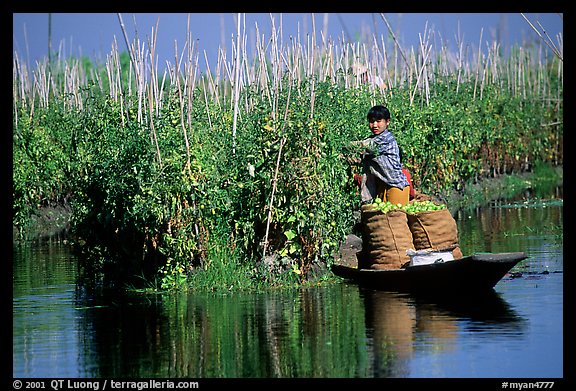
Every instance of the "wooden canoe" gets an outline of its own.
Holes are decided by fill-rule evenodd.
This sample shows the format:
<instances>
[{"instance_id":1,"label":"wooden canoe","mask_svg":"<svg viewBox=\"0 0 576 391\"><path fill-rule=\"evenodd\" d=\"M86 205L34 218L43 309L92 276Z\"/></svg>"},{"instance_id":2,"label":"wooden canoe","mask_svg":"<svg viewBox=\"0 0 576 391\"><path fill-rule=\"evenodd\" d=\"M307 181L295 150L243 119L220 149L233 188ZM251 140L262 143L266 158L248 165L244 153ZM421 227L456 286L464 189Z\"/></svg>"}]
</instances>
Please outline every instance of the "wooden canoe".
<instances>
[{"instance_id":1,"label":"wooden canoe","mask_svg":"<svg viewBox=\"0 0 576 391\"><path fill-rule=\"evenodd\" d=\"M516 265L528 256L523 252L509 252L507 253L481 253L467 256L457 260L416 266L410 266L401 269L387 270L361 269L354 267L336 264L332 265L331 269L334 274L363 286L375 289L400 292L420 292L430 294L449 292L454 293L464 292L477 293L492 290L499 281Z\"/></svg>"}]
</instances>

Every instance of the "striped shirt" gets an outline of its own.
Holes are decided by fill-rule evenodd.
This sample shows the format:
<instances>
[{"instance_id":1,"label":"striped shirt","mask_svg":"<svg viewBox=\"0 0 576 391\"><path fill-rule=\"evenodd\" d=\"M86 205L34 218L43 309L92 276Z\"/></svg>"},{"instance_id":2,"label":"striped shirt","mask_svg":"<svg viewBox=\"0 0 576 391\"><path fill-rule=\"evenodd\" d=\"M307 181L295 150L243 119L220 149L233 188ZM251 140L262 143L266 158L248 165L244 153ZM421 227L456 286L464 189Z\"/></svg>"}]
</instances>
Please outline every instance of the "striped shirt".
<instances>
[{"instance_id":1,"label":"striped shirt","mask_svg":"<svg viewBox=\"0 0 576 391\"><path fill-rule=\"evenodd\" d=\"M368 146L368 151L364 153L362 160L365 174L372 174L389 186L403 189L410 184L402 170L402 165L400 160L399 149L397 142L393 135L387 129L378 135L367 138L362 143Z\"/></svg>"}]
</instances>

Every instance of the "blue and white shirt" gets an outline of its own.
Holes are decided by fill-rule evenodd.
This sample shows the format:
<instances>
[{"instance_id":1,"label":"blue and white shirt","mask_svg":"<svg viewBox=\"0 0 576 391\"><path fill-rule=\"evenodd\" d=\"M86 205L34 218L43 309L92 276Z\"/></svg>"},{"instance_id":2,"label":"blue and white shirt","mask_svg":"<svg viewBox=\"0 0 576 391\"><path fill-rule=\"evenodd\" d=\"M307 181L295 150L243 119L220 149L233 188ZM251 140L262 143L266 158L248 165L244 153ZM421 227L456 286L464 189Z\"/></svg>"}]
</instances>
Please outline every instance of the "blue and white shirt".
<instances>
[{"instance_id":1,"label":"blue and white shirt","mask_svg":"<svg viewBox=\"0 0 576 391\"><path fill-rule=\"evenodd\" d=\"M400 159L399 148L396 140L392 134L387 129L381 133L363 140L362 144L368 146L367 151L363 153L362 161L365 174L372 174L385 183L390 186L402 189L409 185L408 181L405 175L402 171L402 165Z\"/></svg>"}]
</instances>

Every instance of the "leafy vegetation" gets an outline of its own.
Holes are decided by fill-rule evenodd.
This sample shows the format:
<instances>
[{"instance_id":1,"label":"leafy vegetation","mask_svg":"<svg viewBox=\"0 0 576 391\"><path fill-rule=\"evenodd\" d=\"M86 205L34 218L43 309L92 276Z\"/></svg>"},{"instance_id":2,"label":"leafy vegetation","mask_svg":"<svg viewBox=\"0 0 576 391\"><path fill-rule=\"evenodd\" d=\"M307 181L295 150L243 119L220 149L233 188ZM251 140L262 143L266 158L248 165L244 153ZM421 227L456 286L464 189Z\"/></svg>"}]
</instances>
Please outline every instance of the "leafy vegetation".
<instances>
[{"instance_id":1,"label":"leafy vegetation","mask_svg":"<svg viewBox=\"0 0 576 391\"><path fill-rule=\"evenodd\" d=\"M498 77L487 64L480 88L473 73L464 78L431 66L425 75L434 88L405 74L403 69L387 69L387 79L399 81L384 88L348 82L357 79L342 68L334 73L307 73L301 65L308 59L297 59L287 73L280 72L276 62L269 61L270 77L262 84L257 76L244 75L254 82L243 88L233 80L221 80L205 75L195 80L193 72L173 71L167 84L152 67L147 84L141 73L125 71L130 57L113 51L105 70L76 62L55 65L50 77L40 63L37 75L54 78L55 90L40 83L30 83L27 71L14 60L13 223L23 234L31 212L38 207L56 203L72 205L74 239L83 256L84 274L104 284L132 284L161 289L225 290L308 283L324 278L323 270L330 265L339 242L351 231L360 199L353 177L359 168L349 163L349 142L367 137L366 111L377 102L387 105L392 113L391 129L404 153L404 164L411 172L414 185L425 193L440 194L486 177L532 170L537 164L554 165L562 164L562 63L552 57L543 65L535 59L520 57L529 70L519 75L522 89L516 85L518 78ZM500 57L489 58L504 70L513 68L514 56L506 64ZM69 69L76 70L75 84L65 80ZM317 56L320 71L327 57L322 51ZM255 61L253 70L266 65Z\"/></svg>"}]
</instances>

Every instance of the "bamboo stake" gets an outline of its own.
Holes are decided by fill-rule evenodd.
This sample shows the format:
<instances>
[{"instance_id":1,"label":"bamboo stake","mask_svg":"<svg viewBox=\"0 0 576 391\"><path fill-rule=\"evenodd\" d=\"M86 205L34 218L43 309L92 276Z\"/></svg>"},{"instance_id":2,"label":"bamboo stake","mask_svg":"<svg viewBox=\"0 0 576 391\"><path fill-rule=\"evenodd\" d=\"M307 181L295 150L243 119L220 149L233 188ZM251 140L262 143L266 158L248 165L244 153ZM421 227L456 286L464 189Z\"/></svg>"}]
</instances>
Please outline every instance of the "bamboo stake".
<instances>
[{"instance_id":1,"label":"bamboo stake","mask_svg":"<svg viewBox=\"0 0 576 391\"><path fill-rule=\"evenodd\" d=\"M458 32L456 37L456 41L458 46L458 52L457 77L456 94L458 94L459 90L459 85L460 85L462 69L463 59L463 41L460 35L460 24L458 21Z\"/></svg>"},{"instance_id":2,"label":"bamboo stake","mask_svg":"<svg viewBox=\"0 0 576 391\"><path fill-rule=\"evenodd\" d=\"M192 125L192 107L194 99L194 92L196 88L197 77L198 69L198 53L196 50L195 54L194 61L191 65L195 71L189 73L191 79L191 84L189 89L188 104L188 125L191 129ZM191 48L192 52L194 53L194 48Z\"/></svg>"},{"instance_id":3,"label":"bamboo stake","mask_svg":"<svg viewBox=\"0 0 576 391\"><path fill-rule=\"evenodd\" d=\"M247 51L247 36L245 32L244 34L242 48L242 68L244 71L245 78L246 82L246 86L248 86L252 85L254 80L253 69L251 68L247 59L249 58Z\"/></svg>"},{"instance_id":4,"label":"bamboo stake","mask_svg":"<svg viewBox=\"0 0 576 391\"><path fill-rule=\"evenodd\" d=\"M545 39L542 35L538 30L523 13L520 13L522 16L537 34L552 51L562 62L563 58L562 54L552 41L542 26L539 22L537 22L540 27L548 39Z\"/></svg>"},{"instance_id":5,"label":"bamboo stake","mask_svg":"<svg viewBox=\"0 0 576 391\"><path fill-rule=\"evenodd\" d=\"M487 75L489 68L489 64L487 63L485 68L484 68L481 82L480 89L480 100L484 99L483 98L483 92L485 88L486 81L488 77Z\"/></svg>"},{"instance_id":6,"label":"bamboo stake","mask_svg":"<svg viewBox=\"0 0 576 391\"><path fill-rule=\"evenodd\" d=\"M152 33L148 45L150 48L149 54L150 62L150 84L151 86L150 91L153 95L155 103L156 116L158 116L160 112L160 105L161 103L158 98L157 73L157 58L155 62L155 56L159 18L157 18L156 24L156 28L152 27Z\"/></svg>"},{"instance_id":7,"label":"bamboo stake","mask_svg":"<svg viewBox=\"0 0 576 391\"><path fill-rule=\"evenodd\" d=\"M310 60L311 76L312 77L310 91L310 99L311 103L310 112L310 120L312 120L314 116L315 89L315 78L313 74L314 64L314 55L312 55ZM316 36L315 21L314 14L312 14L312 49L316 48Z\"/></svg>"},{"instance_id":8,"label":"bamboo stake","mask_svg":"<svg viewBox=\"0 0 576 391\"><path fill-rule=\"evenodd\" d=\"M20 80L20 77L18 77L20 69L20 66L17 53L16 52L13 62L13 66L12 70L13 76L13 86L12 90L13 94L13 112L15 124L14 128L16 132L18 129L19 118L19 114L18 105L15 103L20 101L22 105L22 99L18 95L19 91L18 84L19 81L22 86L25 84Z\"/></svg>"},{"instance_id":9,"label":"bamboo stake","mask_svg":"<svg viewBox=\"0 0 576 391\"><path fill-rule=\"evenodd\" d=\"M153 114L154 112L152 94L150 91L148 94L149 111L150 127L150 128L154 144L155 144L158 162L161 170L162 168L162 160L157 137L156 132L154 125L154 116Z\"/></svg>"},{"instance_id":10,"label":"bamboo stake","mask_svg":"<svg viewBox=\"0 0 576 391\"><path fill-rule=\"evenodd\" d=\"M385 78L388 89L388 91L391 91L395 86L391 77L391 72L389 68L388 60L388 56L383 36L381 35L382 55L384 63L384 70Z\"/></svg>"},{"instance_id":11,"label":"bamboo stake","mask_svg":"<svg viewBox=\"0 0 576 391\"><path fill-rule=\"evenodd\" d=\"M117 14L120 24L121 28L128 50L129 55L132 63L135 70L136 75L136 79L139 80L140 76L136 64L135 60L132 46L129 43L129 41L124 24L121 13Z\"/></svg>"},{"instance_id":12,"label":"bamboo stake","mask_svg":"<svg viewBox=\"0 0 576 391\"><path fill-rule=\"evenodd\" d=\"M301 68L305 68L303 63L304 59L304 50L300 41L297 42L293 42L294 52L293 67L296 78L296 83L298 90L300 90L303 79L305 76L305 71L301 71Z\"/></svg>"},{"instance_id":13,"label":"bamboo stake","mask_svg":"<svg viewBox=\"0 0 576 391\"><path fill-rule=\"evenodd\" d=\"M381 18L383 19L398 49L408 68L410 68L410 64L399 43L397 40L395 35L393 31L384 14L385 13L380 13Z\"/></svg>"},{"instance_id":14,"label":"bamboo stake","mask_svg":"<svg viewBox=\"0 0 576 391\"><path fill-rule=\"evenodd\" d=\"M185 84L187 93L187 121L186 125L190 128L192 128L192 120L191 116L193 95L196 77L196 67L192 65L192 60L194 52L194 46L190 29L190 14L188 14L187 23L187 37L185 45L187 54L187 61L185 66L186 82ZM194 72L192 72L192 67L194 67Z\"/></svg>"},{"instance_id":15,"label":"bamboo stake","mask_svg":"<svg viewBox=\"0 0 576 391\"><path fill-rule=\"evenodd\" d=\"M276 29L274 23L274 19L271 14L271 21L272 25L271 30L271 40L272 78L272 83L273 93L271 117L276 120L277 116L277 111L279 95L278 67L277 64L279 63L276 61L277 39L277 34Z\"/></svg>"},{"instance_id":16,"label":"bamboo stake","mask_svg":"<svg viewBox=\"0 0 576 391\"><path fill-rule=\"evenodd\" d=\"M239 13L237 17L237 26L236 59L235 65L234 88L234 107L233 116L232 139L232 154L235 155L236 149L236 132L238 112L238 105L240 89L240 71L241 65L240 61L241 55L240 57L241 52L240 43L241 19L243 14Z\"/></svg>"},{"instance_id":17,"label":"bamboo stake","mask_svg":"<svg viewBox=\"0 0 576 391\"><path fill-rule=\"evenodd\" d=\"M212 124L210 112L208 102L208 98L207 89L204 77L202 80L203 89L204 93L205 103L206 112L210 130L212 134L214 132Z\"/></svg>"},{"instance_id":18,"label":"bamboo stake","mask_svg":"<svg viewBox=\"0 0 576 391\"><path fill-rule=\"evenodd\" d=\"M221 100L218 88L214 79L214 78L211 73L206 53L206 51L204 51L204 55L206 64L207 74L208 79L210 82L210 86L213 92L215 98L214 100L217 104L219 109L221 110L221 104L220 102Z\"/></svg>"},{"instance_id":19,"label":"bamboo stake","mask_svg":"<svg viewBox=\"0 0 576 391\"><path fill-rule=\"evenodd\" d=\"M257 47L258 56L259 60L259 71L260 79L259 77L260 87L265 91L267 99L271 107L273 105L272 100L272 95L270 90L271 86L271 80L267 71L266 66L265 49L263 45L263 39Z\"/></svg>"},{"instance_id":20,"label":"bamboo stake","mask_svg":"<svg viewBox=\"0 0 576 391\"><path fill-rule=\"evenodd\" d=\"M419 73L415 84L414 89L411 95L410 102L410 106L412 106L414 98L414 96L418 87L419 82L424 70L425 64L431 51L432 47L432 45L430 45L427 49L425 55L422 66Z\"/></svg>"},{"instance_id":21,"label":"bamboo stake","mask_svg":"<svg viewBox=\"0 0 576 391\"><path fill-rule=\"evenodd\" d=\"M122 89L121 67L120 62L119 55L117 54L115 58L116 64L116 69L115 67L116 72L115 76L116 82L117 83L120 96L120 100L122 120L122 125L124 126L125 125L124 120L125 122L124 103L124 95ZM126 107L126 110L128 110L128 107Z\"/></svg>"},{"instance_id":22,"label":"bamboo stake","mask_svg":"<svg viewBox=\"0 0 576 391\"><path fill-rule=\"evenodd\" d=\"M562 90L561 86L563 85L563 62L559 61L557 69L557 84L558 82L556 101L556 111L560 113L560 105L563 100L562 94ZM560 134L560 129L557 125L556 130L556 138L555 136L556 142L555 151L557 152L555 155L555 161L558 165L558 152L560 148L560 139L559 132Z\"/></svg>"},{"instance_id":23,"label":"bamboo stake","mask_svg":"<svg viewBox=\"0 0 576 391\"><path fill-rule=\"evenodd\" d=\"M262 261L266 258L266 254L268 246L268 242L269 230L272 217L272 211L275 193L277 188L278 176L281 159L282 150L285 143L287 139L285 132L285 128L288 122L288 115L290 102L290 98L292 86L292 80L290 80L288 88L288 92L286 106L284 114L284 118L282 127L280 132L283 134L282 138L280 142L278 154L275 169L274 176L272 184L272 190L268 207L267 221L265 235L263 245Z\"/></svg>"},{"instance_id":24,"label":"bamboo stake","mask_svg":"<svg viewBox=\"0 0 576 391\"><path fill-rule=\"evenodd\" d=\"M426 52L425 54L426 50L424 47L424 42L422 41L426 40L426 45L428 45L428 38L426 38L426 28L427 24L426 23L424 34L424 39L419 33L419 35L421 54L424 59L422 65L423 72L424 78L424 83L425 95L427 106L429 103L429 90L427 70L428 69L427 64L427 62L425 58ZM430 50L429 48L430 52L432 48L432 45L430 45Z\"/></svg>"},{"instance_id":25,"label":"bamboo stake","mask_svg":"<svg viewBox=\"0 0 576 391\"><path fill-rule=\"evenodd\" d=\"M185 142L187 156L186 167L190 175L191 172L190 163L191 159L190 152L190 148L184 115L185 110L184 107L184 101L181 87L180 78L180 73L179 68L180 64L178 61L178 52L176 40L174 43L176 60L178 65L175 70L175 77L180 107L180 122L182 129Z\"/></svg>"},{"instance_id":26,"label":"bamboo stake","mask_svg":"<svg viewBox=\"0 0 576 391\"><path fill-rule=\"evenodd\" d=\"M476 92L478 81L479 74L481 66L481 52L482 42L483 28L481 28L480 35L480 37L478 49L478 59L477 66L476 75L473 92L473 100L475 100L476 96Z\"/></svg>"}]
</instances>

